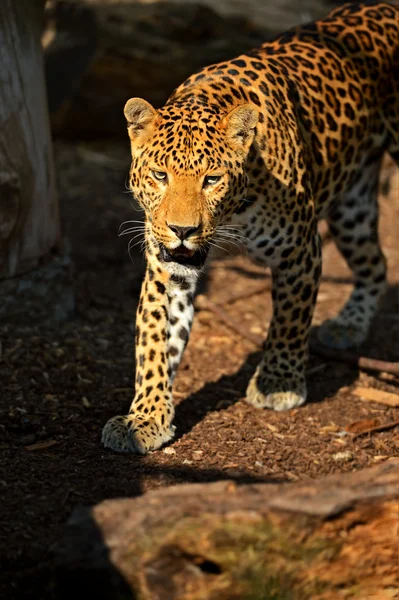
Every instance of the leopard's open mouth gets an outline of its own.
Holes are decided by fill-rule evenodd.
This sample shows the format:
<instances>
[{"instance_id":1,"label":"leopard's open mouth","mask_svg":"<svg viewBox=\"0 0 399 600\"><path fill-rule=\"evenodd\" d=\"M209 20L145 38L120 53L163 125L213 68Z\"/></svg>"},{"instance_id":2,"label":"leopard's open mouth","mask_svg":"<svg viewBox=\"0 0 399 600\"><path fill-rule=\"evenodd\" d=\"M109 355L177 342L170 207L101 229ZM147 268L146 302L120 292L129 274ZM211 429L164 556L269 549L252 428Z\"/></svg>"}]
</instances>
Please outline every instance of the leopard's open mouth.
<instances>
[{"instance_id":1,"label":"leopard's open mouth","mask_svg":"<svg viewBox=\"0 0 399 600\"><path fill-rule=\"evenodd\" d=\"M165 262L175 262L182 265L191 267L200 268L204 265L209 249L209 245L204 246L200 249L195 251L190 250L182 244L177 249L171 250L167 249L163 244L160 244L160 248L161 260Z\"/></svg>"}]
</instances>

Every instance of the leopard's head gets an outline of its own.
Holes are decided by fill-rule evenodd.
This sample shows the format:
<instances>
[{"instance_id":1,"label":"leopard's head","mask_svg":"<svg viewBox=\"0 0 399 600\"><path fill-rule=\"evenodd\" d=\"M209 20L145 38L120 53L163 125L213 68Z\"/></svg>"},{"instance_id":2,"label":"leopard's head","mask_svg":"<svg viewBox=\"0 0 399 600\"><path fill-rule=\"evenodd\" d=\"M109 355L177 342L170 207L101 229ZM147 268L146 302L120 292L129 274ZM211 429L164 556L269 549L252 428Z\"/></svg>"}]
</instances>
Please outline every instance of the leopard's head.
<instances>
[{"instance_id":1,"label":"leopard's head","mask_svg":"<svg viewBox=\"0 0 399 600\"><path fill-rule=\"evenodd\" d=\"M130 173L130 187L135 197L144 209L146 216L146 225L155 244L160 250L160 257L165 263L176 262L193 267L202 267L209 247L223 224L241 205L245 198L247 182L245 164L254 136L259 113L251 104L240 104L224 115L216 106L201 106L195 102L172 102L158 111L143 99L133 98L127 102L124 110L131 142L132 162Z\"/></svg>"}]
</instances>

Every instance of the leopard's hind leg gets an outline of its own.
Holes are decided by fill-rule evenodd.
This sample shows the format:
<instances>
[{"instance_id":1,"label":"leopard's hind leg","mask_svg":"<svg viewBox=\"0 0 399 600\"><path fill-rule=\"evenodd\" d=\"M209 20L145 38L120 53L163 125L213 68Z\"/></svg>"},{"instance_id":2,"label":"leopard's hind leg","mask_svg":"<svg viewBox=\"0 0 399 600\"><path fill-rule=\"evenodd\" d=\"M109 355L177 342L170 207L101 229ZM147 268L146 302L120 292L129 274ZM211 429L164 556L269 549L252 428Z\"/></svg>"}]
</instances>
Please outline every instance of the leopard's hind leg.
<instances>
[{"instance_id":1,"label":"leopard's hind leg","mask_svg":"<svg viewBox=\"0 0 399 600\"><path fill-rule=\"evenodd\" d=\"M372 319L377 310L379 301L385 290L386 284L386 262L380 246L378 234L378 207L377 200L378 180L382 156L381 153L366 157L342 199L334 204L327 219L333 237L340 251L354 275L354 290L338 316L323 323L319 329L318 336L322 343L332 348L343 349L358 346L366 339Z\"/></svg>"}]
</instances>

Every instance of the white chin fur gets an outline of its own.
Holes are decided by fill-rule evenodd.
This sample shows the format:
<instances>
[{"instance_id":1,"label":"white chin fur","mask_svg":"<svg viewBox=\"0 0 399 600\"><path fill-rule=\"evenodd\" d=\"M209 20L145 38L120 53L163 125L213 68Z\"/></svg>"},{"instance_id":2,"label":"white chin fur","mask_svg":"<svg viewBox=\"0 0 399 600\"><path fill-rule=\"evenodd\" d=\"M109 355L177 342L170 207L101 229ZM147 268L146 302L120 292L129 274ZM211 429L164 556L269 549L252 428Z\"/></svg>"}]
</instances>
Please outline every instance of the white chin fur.
<instances>
[{"instance_id":1,"label":"white chin fur","mask_svg":"<svg viewBox=\"0 0 399 600\"><path fill-rule=\"evenodd\" d=\"M181 277L188 277L199 276L202 270L203 269L191 266L187 266L180 264L176 262L164 262L163 265L164 267L170 274Z\"/></svg>"}]
</instances>

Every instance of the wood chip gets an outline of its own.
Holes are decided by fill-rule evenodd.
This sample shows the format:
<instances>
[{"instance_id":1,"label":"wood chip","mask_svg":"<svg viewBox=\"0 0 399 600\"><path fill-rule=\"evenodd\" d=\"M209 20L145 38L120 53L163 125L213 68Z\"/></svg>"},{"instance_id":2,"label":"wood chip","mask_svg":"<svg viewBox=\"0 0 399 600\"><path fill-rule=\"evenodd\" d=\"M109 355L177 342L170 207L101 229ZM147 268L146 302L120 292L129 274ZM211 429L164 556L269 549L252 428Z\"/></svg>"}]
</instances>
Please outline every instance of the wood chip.
<instances>
[{"instance_id":1,"label":"wood chip","mask_svg":"<svg viewBox=\"0 0 399 600\"><path fill-rule=\"evenodd\" d=\"M340 427L336 424L335 423L331 423L329 424L324 426L320 428L320 432L324 434L325 433L335 433L340 431Z\"/></svg>"},{"instance_id":2,"label":"wood chip","mask_svg":"<svg viewBox=\"0 0 399 600\"><path fill-rule=\"evenodd\" d=\"M275 426L269 423L265 423L265 425L270 431L274 433L278 433L278 428Z\"/></svg>"},{"instance_id":3,"label":"wood chip","mask_svg":"<svg viewBox=\"0 0 399 600\"><path fill-rule=\"evenodd\" d=\"M163 451L166 455L167 454L171 455L176 454L176 450L174 448L170 447L167 447L163 449Z\"/></svg>"},{"instance_id":4,"label":"wood chip","mask_svg":"<svg viewBox=\"0 0 399 600\"><path fill-rule=\"evenodd\" d=\"M50 440L46 441L38 442L37 443L30 445L26 446L25 449L29 451L34 451L39 450L46 449L53 446L57 444L58 442L54 440Z\"/></svg>"},{"instance_id":5,"label":"wood chip","mask_svg":"<svg viewBox=\"0 0 399 600\"><path fill-rule=\"evenodd\" d=\"M380 390L373 388L356 387L351 393L356 396L360 399L366 401L375 402L386 405L394 407L399 407L399 395L393 393Z\"/></svg>"},{"instance_id":6,"label":"wood chip","mask_svg":"<svg viewBox=\"0 0 399 600\"><path fill-rule=\"evenodd\" d=\"M346 440L343 439L339 437L333 440L334 443L340 445L346 445Z\"/></svg>"},{"instance_id":7,"label":"wood chip","mask_svg":"<svg viewBox=\"0 0 399 600\"><path fill-rule=\"evenodd\" d=\"M332 455L333 460L337 462L348 462L352 461L354 457L352 452L348 451L341 451L343 452L338 452Z\"/></svg>"}]
</instances>

